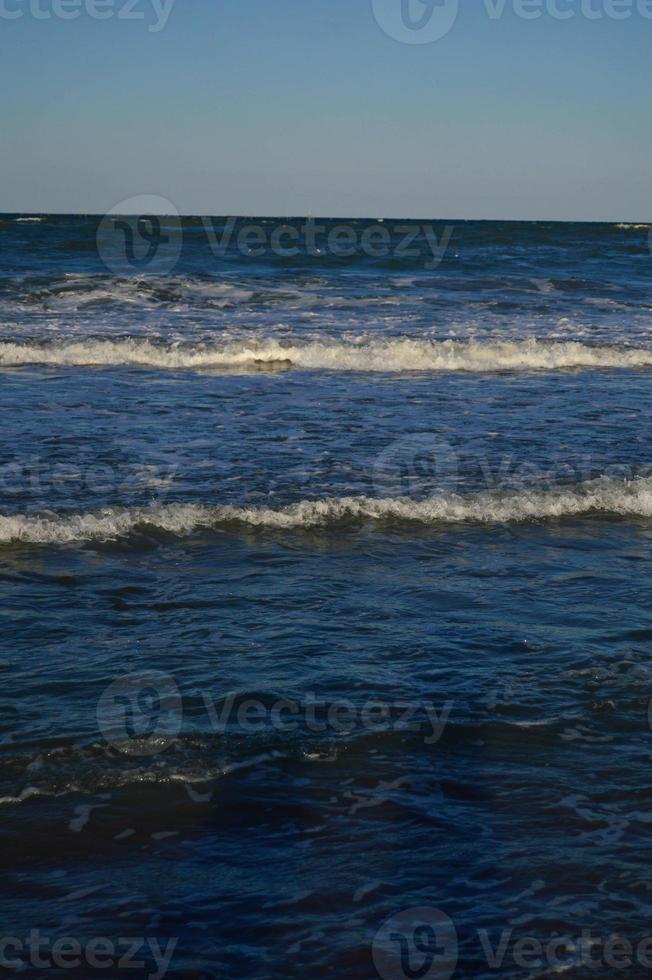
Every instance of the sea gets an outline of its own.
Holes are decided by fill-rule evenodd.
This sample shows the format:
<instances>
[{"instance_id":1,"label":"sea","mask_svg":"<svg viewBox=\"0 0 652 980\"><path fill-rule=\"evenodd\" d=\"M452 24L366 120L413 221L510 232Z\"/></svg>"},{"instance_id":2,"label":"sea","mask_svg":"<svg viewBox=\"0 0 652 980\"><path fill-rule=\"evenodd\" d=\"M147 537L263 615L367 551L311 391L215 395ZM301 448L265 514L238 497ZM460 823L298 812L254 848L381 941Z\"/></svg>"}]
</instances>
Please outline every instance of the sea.
<instances>
[{"instance_id":1,"label":"sea","mask_svg":"<svg viewBox=\"0 0 652 980\"><path fill-rule=\"evenodd\" d=\"M0 215L0 971L4 976L251 980L448 980L452 978L649 976L652 968L652 660L652 256L648 224L239 218L112 215Z\"/></svg>"}]
</instances>

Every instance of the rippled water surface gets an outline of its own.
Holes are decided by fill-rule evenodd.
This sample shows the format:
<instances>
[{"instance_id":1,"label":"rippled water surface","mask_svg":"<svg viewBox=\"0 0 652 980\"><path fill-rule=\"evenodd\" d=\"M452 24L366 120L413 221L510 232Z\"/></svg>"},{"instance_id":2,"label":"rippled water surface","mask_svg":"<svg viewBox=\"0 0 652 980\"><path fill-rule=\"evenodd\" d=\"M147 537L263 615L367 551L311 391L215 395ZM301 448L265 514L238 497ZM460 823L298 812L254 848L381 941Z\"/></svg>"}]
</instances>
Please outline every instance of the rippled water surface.
<instances>
[{"instance_id":1,"label":"rippled water surface","mask_svg":"<svg viewBox=\"0 0 652 980\"><path fill-rule=\"evenodd\" d=\"M183 221L181 256L171 271L111 269L97 252L98 219L67 216L29 221L0 218L0 818L3 822L0 912L4 936L48 935L42 963L20 951L24 976L129 976L128 968L62 967L51 956L55 938L142 937L171 950L168 978L362 978L619 975L596 945L616 933L633 946L650 934L651 729L652 483L650 436L652 265L646 226L459 223L437 268L421 235L418 256L246 255L236 248L216 256L200 218ZM430 932L379 930L388 918L416 907ZM524 938L543 944L544 954L523 966L513 945ZM627 976L647 976L651 965L633 951ZM157 975L150 945L136 976ZM509 942L493 967L487 954L506 934ZM556 961L545 945L570 936Z\"/></svg>"}]
</instances>

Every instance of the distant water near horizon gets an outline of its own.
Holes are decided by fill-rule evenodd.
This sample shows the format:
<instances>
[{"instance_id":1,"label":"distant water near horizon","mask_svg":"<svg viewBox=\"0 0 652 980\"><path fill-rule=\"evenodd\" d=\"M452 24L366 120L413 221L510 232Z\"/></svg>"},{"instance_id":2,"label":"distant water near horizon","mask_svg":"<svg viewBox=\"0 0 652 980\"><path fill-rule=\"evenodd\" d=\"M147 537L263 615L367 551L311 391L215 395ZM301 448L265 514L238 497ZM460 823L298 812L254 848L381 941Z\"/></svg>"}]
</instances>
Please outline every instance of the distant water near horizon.
<instances>
[{"instance_id":1,"label":"distant water near horizon","mask_svg":"<svg viewBox=\"0 0 652 980\"><path fill-rule=\"evenodd\" d=\"M284 980L293 976L394 980L553 976L648 976L652 963L650 891L652 632L652 257L648 224L150 217L0 214L0 656L0 817L3 823L0 910L2 971L28 977L152 976ZM80 945L77 965L64 964L55 943L65 938ZM136 969L122 960L124 937L141 940ZM107 941L102 967L88 950L98 937ZM36 958L28 942L33 929L46 938Z\"/></svg>"}]
</instances>

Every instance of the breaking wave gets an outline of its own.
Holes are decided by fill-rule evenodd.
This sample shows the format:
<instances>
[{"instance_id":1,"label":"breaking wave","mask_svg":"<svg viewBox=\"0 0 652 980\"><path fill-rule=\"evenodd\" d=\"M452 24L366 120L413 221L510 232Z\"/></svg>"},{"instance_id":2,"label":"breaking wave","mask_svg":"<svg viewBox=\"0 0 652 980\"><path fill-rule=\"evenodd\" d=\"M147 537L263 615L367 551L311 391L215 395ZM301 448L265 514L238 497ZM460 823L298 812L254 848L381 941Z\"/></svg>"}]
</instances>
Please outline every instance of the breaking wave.
<instances>
[{"instance_id":1,"label":"breaking wave","mask_svg":"<svg viewBox=\"0 0 652 980\"><path fill-rule=\"evenodd\" d=\"M145 340L91 341L40 344L11 342L0 342L0 366L9 367L27 365L90 367L138 366L166 370L198 370L212 368L253 368L266 364L298 369L371 372L445 371L488 372L524 370L597 369L628 369L652 366L652 349L588 345L578 342L556 342L533 339L522 341L427 341L405 338L344 343L334 340L295 343L270 340L230 342L219 346L197 345L161 346Z\"/></svg>"},{"instance_id":2,"label":"breaking wave","mask_svg":"<svg viewBox=\"0 0 652 980\"><path fill-rule=\"evenodd\" d=\"M0 543L56 544L61 545L92 541L108 541L125 537L136 531L150 529L181 535L201 529L237 524L255 528L290 529L326 527L348 521L373 521L430 525L473 522L487 524L547 520L594 514L652 518L652 477L642 477L631 480L614 480L606 478L549 490L528 490L509 492L482 492L471 495L443 494L420 501L387 498L345 497L301 502L276 508L229 505L174 504L137 508L109 508L99 512L50 516L24 515L0 516Z\"/></svg>"}]
</instances>

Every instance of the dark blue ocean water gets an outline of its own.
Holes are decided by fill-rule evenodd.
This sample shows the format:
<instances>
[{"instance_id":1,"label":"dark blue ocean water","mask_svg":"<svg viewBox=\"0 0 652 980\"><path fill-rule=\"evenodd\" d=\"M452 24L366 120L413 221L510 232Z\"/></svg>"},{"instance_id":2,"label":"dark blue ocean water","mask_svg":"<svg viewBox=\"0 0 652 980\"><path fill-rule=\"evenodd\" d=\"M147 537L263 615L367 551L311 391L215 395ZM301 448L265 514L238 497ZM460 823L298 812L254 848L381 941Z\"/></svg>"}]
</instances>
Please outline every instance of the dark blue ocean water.
<instances>
[{"instance_id":1,"label":"dark blue ocean water","mask_svg":"<svg viewBox=\"0 0 652 980\"><path fill-rule=\"evenodd\" d=\"M652 934L650 831L652 576L652 266L647 227L455 222L439 265L418 222L417 255L402 255L394 226L388 255L334 254L326 242L295 255L247 255L233 243L221 254L206 229L222 233L224 219L162 220L151 261L108 250L98 218L69 216L27 221L15 215L0 219L0 810L2 845L0 914L6 971L29 977L157 976L152 949L169 949L168 978L416 978L650 975L641 940ZM142 967L117 962L123 938L142 939ZM80 945L79 964L64 969L54 943L65 937ZM89 958L88 943L105 938L104 967ZM47 939L36 959L27 942L32 929ZM256 222L269 235L279 221Z\"/></svg>"}]
</instances>

